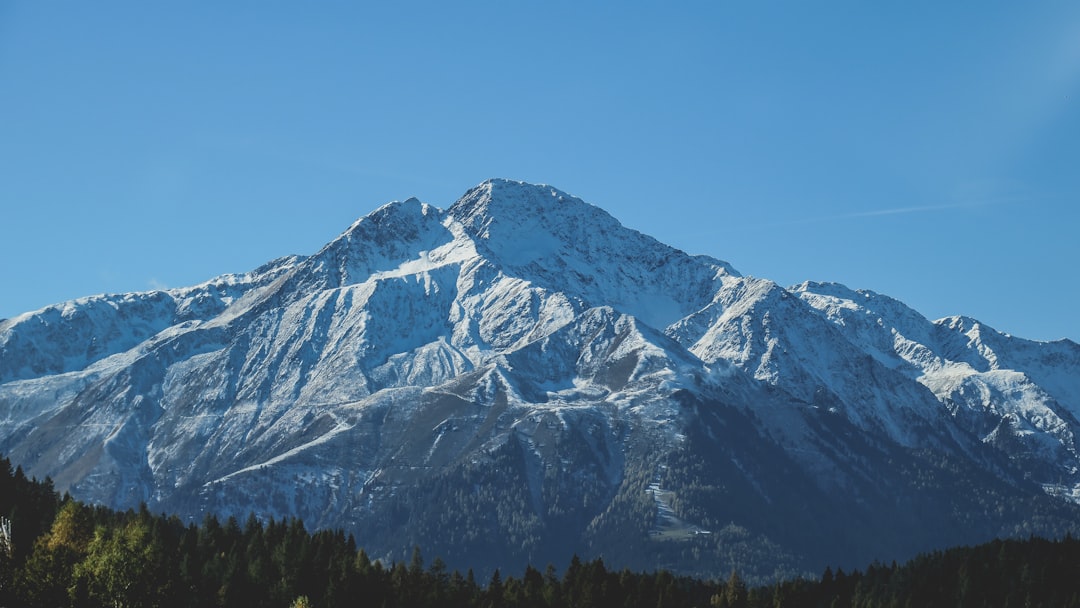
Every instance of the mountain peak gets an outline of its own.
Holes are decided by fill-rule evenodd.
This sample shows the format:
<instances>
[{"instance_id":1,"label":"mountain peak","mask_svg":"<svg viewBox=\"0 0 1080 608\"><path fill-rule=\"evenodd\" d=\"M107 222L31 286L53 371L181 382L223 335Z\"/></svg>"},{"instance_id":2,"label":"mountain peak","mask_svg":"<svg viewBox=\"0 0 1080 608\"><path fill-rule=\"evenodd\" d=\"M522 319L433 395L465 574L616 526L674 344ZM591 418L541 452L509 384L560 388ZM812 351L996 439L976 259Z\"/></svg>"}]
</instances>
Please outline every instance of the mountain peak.
<instances>
[{"instance_id":1,"label":"mountain peak","mask_svg":"<svg viewBox=\"0 0 1080 608\"><path fill-rule=\"evenodd\" d=\"M663 329L680 318L707 305L721 278L737 274L725 263L705 257L694 257L623 225L609 213L551 186L492 178L471 189L447 211L448 221L459 223L481 251L501 268L533 283L571 294L593 304L608 303L657 329Z\"/></svg>"},{"instance_id":2,"label":"mountain peak","mask_svg":"<svg viewBox=\"0 0 1080 608\"><path fill-rule=\"evenodd\" d=\"M609 222L617 223L603 211L551 186L534 184L498 178L487 180L471 189L448 209L448 215L462 224L473 235L482 238L490 237L492 226L504 223L512 225L525 220L542 221L552 227L568 216L607 216Z\"/></svg>"},{"instance_id":3,"label":"mountain peak","mask_svg":"<svg viewBox=\"0 0 1080 608\"><path fill-rule=\"evenodd\" d=\"M754 554L788 554L803 572L857 557L932 549L946 529L958 543L1003 529L1057 535L1078 528L1080 493L1080 348L1073 343L1043 344L1011 338L963 316L932 322L888 296L810 281L787 290L766 279L739 277L725 262L684 252L621 224L611 214L553 187L494 178L477 185L447 209L409 199L380 206L310 257L285 257L244 275L229 275L194 287L76 300L0 323L0 452L77 497L127 508L141 503L192 518L211 511L223 516L298 517L318 527L347 527L387 561L407 558L400 549L421 543L461 565L489 567L553 561L569 550L619 555L625 565L730 570L732 541ZM769 556L748 563L765 575L779 571ZM829 543L845 533L861 543Z\"/></svg>"}]
</instances>

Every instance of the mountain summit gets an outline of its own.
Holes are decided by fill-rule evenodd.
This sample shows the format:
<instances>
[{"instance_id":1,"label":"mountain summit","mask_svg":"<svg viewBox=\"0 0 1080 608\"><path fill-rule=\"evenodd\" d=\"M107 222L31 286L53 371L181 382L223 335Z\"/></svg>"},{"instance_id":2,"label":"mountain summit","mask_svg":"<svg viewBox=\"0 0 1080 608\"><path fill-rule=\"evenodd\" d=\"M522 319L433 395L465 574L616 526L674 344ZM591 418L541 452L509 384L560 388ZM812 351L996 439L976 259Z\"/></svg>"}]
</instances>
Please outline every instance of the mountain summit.
<instances>
[{"instance_id":1,"label":"mountain summit","mask_svg":"<svg viewBox=\"0 0 1080 608\"><path fill-rule=\"evenodd\" d=\"M788 288L740 274L723 261L685 253L625 227L604 211L549 186L490 179L444 210L413 199L381 206L310 257L283 257L246 274L222 276L191 288L83 298L0 321L0 453L79 498L124 508L141 504L195 519L207 512L244 517L301 517L310 526L347 528L373 555L402 561L415 544L453 566L484 569L565 562L573 552L635 569L663 567L713 577L738 569L756 579L907 557L919 551L1000 536L1075 533L1080 525L1080 346L1070 341L1034 342L1008 336L964 316L931 321L893 298L836 284L808 282Z\"/></svg>"}]
</instances>

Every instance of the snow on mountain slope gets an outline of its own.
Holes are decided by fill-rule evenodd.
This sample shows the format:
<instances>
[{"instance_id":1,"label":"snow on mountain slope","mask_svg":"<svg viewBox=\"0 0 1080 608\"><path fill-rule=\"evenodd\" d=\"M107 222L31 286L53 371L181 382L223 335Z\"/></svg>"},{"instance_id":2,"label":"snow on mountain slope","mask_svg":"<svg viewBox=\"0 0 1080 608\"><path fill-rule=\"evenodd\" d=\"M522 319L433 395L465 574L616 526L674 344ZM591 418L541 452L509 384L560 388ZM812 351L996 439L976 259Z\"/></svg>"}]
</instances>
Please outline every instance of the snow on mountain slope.
<instances>
[{"instance_id":1,"label":"snow on mountain slope","mask_svg":"<svg viewBox=\"0 0 1080 608\"><path fill-rule=\"evenodd\" d=\"M672 326L668 333L708 364L733 364L757 380L779 388L805 406L841 412L858 426L869 432L883 434L904 445L914 446L952 440L938 436L938 420L943 413L933 396L921 386L910 382L870 350L852 343L832 324L820 318L799 298L768 280L741 277L726 280L710 305Z\"/></svg>"},{"instance_id":2,"label":"snow on mountain slope","mask_svg":"<svg viewBox=\"0 0 1080 608\"><path fill-rule=\"evenodd\" d=\"M594 304L608 304L660 330L707 304L725 276L738 276L729 264L701 256L691 256L622 226L606 212L550 187L537 187L505 180L491 180L471 190L448 210L448 215L494 259L511 273L553 290L577 295Z\"/></svg>"},{"instance_id":3,"label":"snow on mountain slope","mask_svg":"<svg viewBox=\"0 0 1080 608\"><path fill-rule=\"evenodd\" d=\"M933 323L897 300L867 291L854 291L836 284L805 283L792 289L794 293L842 330L852 343L930 389L940 402L964 427L985 441L999 444L1006 429L1016 440L1007 448L1012 458L1025 458L1038 453L1040 463L1053 463L1042 474L1060 480L1066 472L1070 487L1077 488L1076 471L1080 469L1080 454L1077 436L1080 431L1080 392L1080 346L1067 340L1051 343L1039 343L1007 336L966 317L950 317Z\"/></svg>"},{"instance_id":4,"label":"snow on mountain slope","mask_svg":"<svg viewBox=\"0 0 1080 608\"><path fill-rule=\"evenodd\" d=\"M1046 391L1071 412L1074 417L1080 418L1080 383L1076 383L1076 373L1080 368L1080 345L1065 339L1052 342L1037 342L1003 334L971 319L963 317L951 317L934 322L938 327L945 328L966 338L965 346L985 361L989 369L1007 369L1021 372Z\"/></svg>"},{"instance_id":5,"label":"snow on mountain slope","mask_svg":"<svg viewBox=\"0 0 1080 608\"><path fill-rule=\"evenodd\" d=\"M759 542L809 554L822 542L775 523L795 516L781 506L814 495L807 512L842 525L910 518L893 509L972 509L969 497L1030 500L1047 514L1037 522L1068 521L1067 501L1080 494L1077 448L1080 349L1069 341L1046 344L1011 338L962 317L931 322L894 299L833 284L807 283L789 289L738 273L724 262L679 251L623 226L605 212L549 186L490 179L444 210L413 199L381 206L310 257L283 258L247 274L222 277L192 288L81 299L0 322L0 451L79 497L126 508L142 501L192 517L208 510L233 515L300 516L313 525L360 529L392 559L411 547L395 545L400 536L467 559L555 560L568 543L587 551L626 553L628 565L691 564L684 541L715 557L731 550L734 536L657 540L654 484L663 477L665 505L690 530L733 529L736 520L754 528ZM1022 525L1022 512L971 514L959 540ZM893 496L920 491L960 469L979 482L969 496L930 493L899 502ZM927 525L925 534L906 528L878 550L912 547L938 529Z\"/></svg>"},{"instance_id":6,"label":"snow on mountain slope","mask_svg":"<svg viewBox=\"0 0 1080 608\"><path fill-rule=\"evenodd\" d=\"M108 356L127 351L161 331L180 323L204 321L219 314L231 303L251 289L267 284L297 264L302 259L293 256L273 261L248 274L222 276L195 287L127 294L93 296L55 305L0 322L0 383L80 370Z\"/></svg>"}]
</instances>

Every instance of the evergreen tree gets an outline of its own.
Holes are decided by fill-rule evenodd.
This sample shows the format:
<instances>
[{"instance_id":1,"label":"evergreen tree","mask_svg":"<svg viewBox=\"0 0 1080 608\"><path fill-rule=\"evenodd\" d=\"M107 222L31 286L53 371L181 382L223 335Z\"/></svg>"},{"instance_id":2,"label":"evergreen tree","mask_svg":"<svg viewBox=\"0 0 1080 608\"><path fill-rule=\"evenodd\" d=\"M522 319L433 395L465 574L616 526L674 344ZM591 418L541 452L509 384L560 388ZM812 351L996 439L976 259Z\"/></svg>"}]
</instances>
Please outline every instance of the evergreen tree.
<instances>
[{"instance_id":1,"label":"evergreen tree","mask_svg":"<svg viewBox=\"0 0 1080 608\"><path fill-rule=\"evenodd\" d=\"M499 569L496 568L494 571L487 587L485 607L498 608L504 605L504 587Z\"/></svg>"},{"instance_id":2,"label":"evergreen tree","mask_svg":"<svg viewBox=\"0 0 1080 608\"><path fill-rule=\"evenodd\" d=\"M727 608L745 608L747 604L748 594L747 586L736 571L732 570L724 589L723 597L724 601L723 605Z\"/></svg>"}]
</instances>

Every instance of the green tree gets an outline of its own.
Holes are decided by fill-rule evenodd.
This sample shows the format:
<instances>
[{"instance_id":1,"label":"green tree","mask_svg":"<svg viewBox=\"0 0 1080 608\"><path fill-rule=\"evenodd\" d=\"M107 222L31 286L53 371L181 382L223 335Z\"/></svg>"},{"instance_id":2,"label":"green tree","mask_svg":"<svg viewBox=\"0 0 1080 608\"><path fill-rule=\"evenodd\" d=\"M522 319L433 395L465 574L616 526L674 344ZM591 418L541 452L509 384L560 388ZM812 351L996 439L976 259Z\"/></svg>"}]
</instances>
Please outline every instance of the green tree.
<instances>
[{"instance_id":1,"label":"green tree","mask_svg":"<svg viewBox=\"0 0 1080 608\"><path fill-rule=\"evenodd\" d=\"M505 591L500 572L497 567L493 573L487 588L487 600L484 606L489 606L493 608L498 608L504 604L504 593Z\"/></svg>"},{"instance_id":2,"label":"green tree","mask_svg":"<svg viewBox=\"0 0 1080 608\"><path fill-rule=\"evenodd\" d=\"M86 557L75 566L73 573L77 585L86 589L88 596L105 605L121 608L129 606L152 606L161 604L165 598L160 584L166 578L160 568L162 563L160 546L156 539L151 538L149 521L142 518L134 518L119 526L98 526L87 548Z\"/></svg>"},{"instance_id":3,"label":"green tree","mask_svg":"<svg viewBox=\"0 0 1080 608\"><path fill-rule=\"evenodd\" d=\"M88 508L74 501L66 501L61 508L48 532L34 541L32 550L17 582L17 592L27 606L60 606L70 604L70 595L77 592L72 575L74 567L85 556L93 535L93 516Z\"/></svg>"},{"instance_id":4,"label":"green tree","mask_svg":"<svg viewBox=\"0 0 1080 608\"><path fill-rule=\"evenodd\" d=\"M723 595L723 603L718 604L727 608L745 608L747 604L748 593L747 586L735 570L733 570L724 588Z\"/></svg>"}]
</instances>

